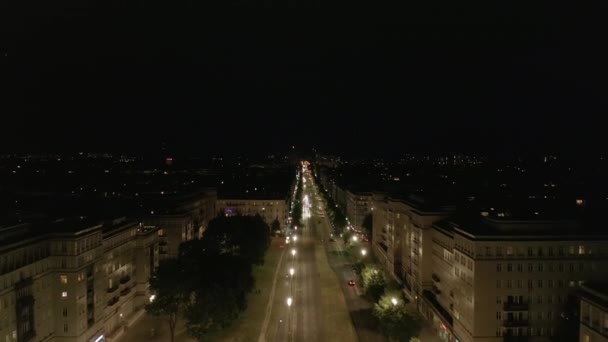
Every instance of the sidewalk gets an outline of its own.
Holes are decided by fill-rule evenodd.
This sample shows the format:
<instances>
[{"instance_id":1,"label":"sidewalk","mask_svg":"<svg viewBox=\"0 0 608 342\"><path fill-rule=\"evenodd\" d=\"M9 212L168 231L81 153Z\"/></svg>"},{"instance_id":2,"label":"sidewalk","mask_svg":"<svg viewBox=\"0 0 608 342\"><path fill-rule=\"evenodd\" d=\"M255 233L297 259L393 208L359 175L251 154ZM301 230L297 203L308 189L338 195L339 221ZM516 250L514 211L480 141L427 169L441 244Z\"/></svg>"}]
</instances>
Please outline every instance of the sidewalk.
<instances>
[{"instance_id":1,"label":"sidewalk","mask_svg":"<svg viewBox=\"0 0 608 342\"><path fill-rule=\"evenodd\" d=\"M130 327L127 327L123 334L116 340L122 342L155 341L170 341L169 327L167 320L162 318L151 316L146 313L144 313L142 317ZM176 328L175 341L178 342L196 342L196 340L187 336L185 329L184 322L179 322Z\"/></svg>"}]
</instances>

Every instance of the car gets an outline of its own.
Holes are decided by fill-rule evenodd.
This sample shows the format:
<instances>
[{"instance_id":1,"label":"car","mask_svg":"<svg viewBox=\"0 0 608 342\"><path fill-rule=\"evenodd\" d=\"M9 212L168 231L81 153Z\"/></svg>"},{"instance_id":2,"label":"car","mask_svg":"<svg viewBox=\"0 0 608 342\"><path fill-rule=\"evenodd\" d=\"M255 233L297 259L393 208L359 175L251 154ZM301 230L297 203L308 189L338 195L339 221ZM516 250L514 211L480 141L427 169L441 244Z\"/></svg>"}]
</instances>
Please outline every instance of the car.
<instances>
[{"instance_id":1,"label":"car","mask_svg":"<svg viewBox=\"0 0 608 342\"><path fill-rule=\"evenodd\" d=\"M356 286L356 282L355 281L351 279L351 280L348 281L348 285L351 286Z\"/></svg>"}]
</instances>

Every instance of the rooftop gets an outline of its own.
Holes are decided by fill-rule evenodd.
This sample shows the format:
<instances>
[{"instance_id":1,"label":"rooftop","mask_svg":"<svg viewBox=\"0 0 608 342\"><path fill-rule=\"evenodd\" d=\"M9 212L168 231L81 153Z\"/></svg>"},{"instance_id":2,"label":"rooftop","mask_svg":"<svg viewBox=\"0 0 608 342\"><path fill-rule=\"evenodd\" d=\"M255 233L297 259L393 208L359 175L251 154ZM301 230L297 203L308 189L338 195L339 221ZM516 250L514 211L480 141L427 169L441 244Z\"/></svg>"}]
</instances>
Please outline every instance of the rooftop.
<instances>
[{"instance_id":1,"label":"rooftop","mask_svg":"<svg viewBox=\"0 0 608 342\"><path fill-rule=\"evenodd\" d=\"M608 283L591 283L589 284L585 284L581 286L580 293L581 297L596 304L601 307L608 312Z\"/></svg>"}]
</instances>

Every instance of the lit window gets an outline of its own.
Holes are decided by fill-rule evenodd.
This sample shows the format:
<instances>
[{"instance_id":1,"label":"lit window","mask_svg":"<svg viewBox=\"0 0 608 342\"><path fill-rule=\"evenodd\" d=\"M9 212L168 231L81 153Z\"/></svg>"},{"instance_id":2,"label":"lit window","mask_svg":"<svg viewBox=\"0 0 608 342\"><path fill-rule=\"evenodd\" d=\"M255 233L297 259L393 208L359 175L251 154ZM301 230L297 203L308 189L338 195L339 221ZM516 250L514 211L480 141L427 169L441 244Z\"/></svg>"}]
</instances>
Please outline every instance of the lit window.
<instances>
[{"instance_id":1,"label":"lit window","mask_svg":"<svg viewBox=\"0 0 608 342\"><path fill-rule=\"evenodd\" d=\"M581 245L579 245L578 248L578 254L580 255L584 255L585 253L585 246Z\"/></svg>"},{"instance_id":2,"label":"lit window","mask_svg":"<svg viewBox=\"0 0 608 342\"><path fill-rule=\"evenodd\" d=\"M67 297L67 291L63 291L62 293L62 297L65 298Z\"/></svg>"},{"instance_id":3,"label":"lit window","mask_svg":"<svg viewBox=\"0 0 608 342\"><path fill-rule=\"evenodd\" d=\"M68 282L68 280L67 275L60 275L60 280L61 284L67 284Z\"/></svg>"}]
</instances>

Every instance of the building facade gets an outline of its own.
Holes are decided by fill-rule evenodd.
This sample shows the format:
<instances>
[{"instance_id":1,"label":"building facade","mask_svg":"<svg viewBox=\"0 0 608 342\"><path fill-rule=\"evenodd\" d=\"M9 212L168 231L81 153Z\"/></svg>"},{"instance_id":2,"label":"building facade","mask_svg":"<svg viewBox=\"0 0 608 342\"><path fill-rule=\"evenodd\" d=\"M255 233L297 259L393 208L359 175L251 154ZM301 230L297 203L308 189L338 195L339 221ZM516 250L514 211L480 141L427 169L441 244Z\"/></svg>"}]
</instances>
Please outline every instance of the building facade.
<instances>
[{"instance_id":1,"label":"building facade","mask_svg":"<svg viewBox=\"0 0 608 342\"><path fill-rule=\"evenodd\" d=\"M465 221L454 218L446 219L451 211L450 207L437 207L421 205L415 201L380 198L374 198L372 245L373 252L389 273L402 284L405 294L445 341L474 342L525 341L548 341L559 332L560 318L569 298L585 283L607 283L608 277L608 234L585 232L576 222L562 221L517 220L503 217L480 217ZM600 317L596 319L589 318L589 324L604 332ZM593 312L587 304L586 311ZM590 339L595 335L589 333Z\"/></svg>"},{"instance_id":2,"label":"building facade","mask_svg":"<svg viewBox=\"0 0 608 342\"><path fill-rule=\"evenodd\" d=\"M608 273L599 271L608 267L608 252L605 248L608 235L588 236L581 235L576 223L563 221L518 221L480 217L478 222L465 224L452 221L444 221L433 226L432 257L432 287L423 290L421 312L448 341L476 342L481 341L548 341L556 334L560 319L570 295L586 282L606 281Z\"/></svg>"},{"instance_id":3,"label":"building facade","mask_svg":"<svg viewBox=\"0 0 608 342\"><path fill-rule=\"evenodd\" d=\"M217 214L216 208L217 192L214 190L208 190L176 198L170 197L157 203L155 208L150 209L142 220L146 227L158 227L160 254L161 259L177 257L181 243L195 239L201 238L209 223Z\"/></svg>"},{"instance_id":4,"label":"building facade","mask_svg":"<svg viewBox=\"0 0 608 342\"><path fill-rule=\"evenodd\" d=\"M602 284L586 284L581 287L580 304L580 325L579 332L580 342L608 342L608 283Z\"/></svg>"},{"instance_id":5,"label":"building facade","mask_svg":"<svg viewBox=\"0 0 608 342\"><path fill-rule=\"evenodd\" d=\"M431 230L433 223L448 216L453 208L445 206L428 206L421 202L409 199L402 199L386 198L380 194L374 195L373 210L372 248L376 257L384 265L386 269L404 288L405 295L412 301L417 301L424 288L428 288L432 284L431 275L431 258L424 253L430 253L432 243Z\"/></svg>"},{"instance_id":6,"label":"building facade","mask_svg":"<svg viewBox=\"0 0 608 342\"><path fill-rule=\"evenodd\" d=\"M53 222L50 227L30 225L9 227L2 230L0 242L0 341L63 341L68 342L111 341L120 336L122 329L136 319L150 297L148 281L158 262L158 238L156 229L145 229L138 223L120 219L103 224L92 224L81 218Z\"/></svg>"},{"instance_id":7,"label":"building facade","mask_svg":"<svg viewBox=\"0 0 608 342\"><path fill-rule=\"evenodd\" d=\"M226 216L243 215L260 215L265 222L271 227L273 222L275 219L279 222L281 231L286 228L288 213L288 208L286 199L270 198L259 198L257 199L218 199L217 204L218 211L225 214Z\"/></svg>"},{"instance_id":8,"label":"building facade","mask_svg":"<svg viewBox=\"0 0 608 342\"><path fill-rule=\"evenodd\" d=\"M368 214L371 214L372 200L372 192L360 192L348 190L346 193L346 206L345 215L354 229L358 230L362 230L363 221Z\"/></svg>"}]
</instances>

